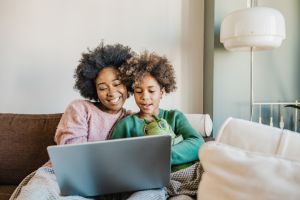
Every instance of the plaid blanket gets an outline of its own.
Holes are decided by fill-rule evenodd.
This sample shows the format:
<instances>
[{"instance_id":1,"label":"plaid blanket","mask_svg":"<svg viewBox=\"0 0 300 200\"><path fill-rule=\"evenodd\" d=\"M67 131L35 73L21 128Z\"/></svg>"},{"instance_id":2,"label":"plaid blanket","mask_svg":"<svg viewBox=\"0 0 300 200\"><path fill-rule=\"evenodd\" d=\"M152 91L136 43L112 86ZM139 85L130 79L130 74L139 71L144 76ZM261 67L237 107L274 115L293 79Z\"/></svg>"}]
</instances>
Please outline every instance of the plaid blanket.
<instances>
[{"instance_id":1,"label":"plaid blanket","mask_svg":"<svg viewBox=\"0 0 300 200\"><path fill-rule=\"evenodd\" d=\"M140 191L132 193L124 193L109 195L101 196L96 199L103 200L121 200L125 199L130 200L163 200L167 199L174 200L187 200L196 199L197 191L200 182L203 169L200 163L195 163L195 164L185 169L172 173L170 182L168 186L164 188L160 189ZM77 196L60 196L60 192L53 169L48 167L41 167L36 171L27 176L19 185L14 192L10 198L10 200L91 200L88 198Z\"/></svg>"}]
</instances>

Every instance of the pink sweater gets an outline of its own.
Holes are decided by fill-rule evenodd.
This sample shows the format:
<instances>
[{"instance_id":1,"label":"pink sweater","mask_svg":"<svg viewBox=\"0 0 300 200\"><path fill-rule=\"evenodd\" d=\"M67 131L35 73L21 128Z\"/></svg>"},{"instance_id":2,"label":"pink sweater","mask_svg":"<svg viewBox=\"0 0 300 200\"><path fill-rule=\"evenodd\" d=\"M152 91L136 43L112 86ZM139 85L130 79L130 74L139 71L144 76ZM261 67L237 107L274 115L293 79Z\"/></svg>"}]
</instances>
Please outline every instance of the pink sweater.
<instances>
[{"instance_id":1,"label":"pink sweater","mask_svg":"<svg viewBox=\"0 0 300 200\"><path fill-rule=\"evenodd\" d=\"M58 125L55 135L55 141L58 145L62 144L81 143L93 141L105 140L111 129L116 121L123 115L122 111L116 114L112 114L108 113L102 111L92 103L86 100L76 100L71 102L64 113Z\"/></svg>"}]
</instances>

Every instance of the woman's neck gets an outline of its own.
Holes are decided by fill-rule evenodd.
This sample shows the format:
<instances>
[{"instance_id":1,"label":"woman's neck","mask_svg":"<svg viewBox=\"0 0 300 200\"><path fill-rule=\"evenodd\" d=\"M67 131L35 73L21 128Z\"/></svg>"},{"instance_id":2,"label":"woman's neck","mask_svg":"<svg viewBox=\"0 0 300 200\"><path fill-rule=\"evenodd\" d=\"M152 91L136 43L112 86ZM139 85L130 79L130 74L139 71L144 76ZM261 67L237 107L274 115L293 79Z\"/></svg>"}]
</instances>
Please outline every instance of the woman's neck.
<instances>
[{"instance_id":1,"label":"woman's neck","mask_svg":"<svg viewBox=\"0 0 300 200\"><path fill-rule=\"evenodd\" d=\"M116 111L112 110L109 109L104 106L103 105L102 103L98 102L96 102L96 106L102 111L110 114L115 114L119 113L122 109L121 107L121 109Z\"/></svg>"}]
</instances>

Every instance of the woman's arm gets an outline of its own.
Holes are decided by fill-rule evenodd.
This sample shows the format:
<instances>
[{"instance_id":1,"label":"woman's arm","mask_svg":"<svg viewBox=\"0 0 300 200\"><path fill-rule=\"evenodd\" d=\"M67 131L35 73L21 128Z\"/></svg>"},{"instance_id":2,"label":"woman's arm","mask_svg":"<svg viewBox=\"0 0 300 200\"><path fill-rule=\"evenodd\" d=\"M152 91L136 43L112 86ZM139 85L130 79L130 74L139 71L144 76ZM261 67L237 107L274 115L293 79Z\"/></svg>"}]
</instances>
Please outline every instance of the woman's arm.
<instances>
[{"instance_id":1,"label":"woman's arm","mask_svg":"<svg viewBox=\"0 0 300 200\"><path fill-rule=\"evenodd\" d=\"M71 102L65 111L59 123L56 131L54 141L59 145L63 144L82 143L87 142L88 132L87 112L87 108L83 105L83 100L76 100L72 102Z\"/></svg>"}]
</instances>

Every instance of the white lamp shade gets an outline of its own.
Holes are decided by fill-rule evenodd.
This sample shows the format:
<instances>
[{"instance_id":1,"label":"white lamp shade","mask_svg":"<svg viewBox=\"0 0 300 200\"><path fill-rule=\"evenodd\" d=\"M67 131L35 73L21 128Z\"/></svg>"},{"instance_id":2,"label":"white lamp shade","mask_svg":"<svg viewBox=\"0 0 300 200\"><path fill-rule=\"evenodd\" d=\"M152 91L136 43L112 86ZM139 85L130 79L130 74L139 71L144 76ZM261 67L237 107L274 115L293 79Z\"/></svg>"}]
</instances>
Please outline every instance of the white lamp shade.
<instances>
[{"instance_id":1,"label":"white lamp shade","mask_svg":"<svg viewBox=\"0 0 300 200\"><path fill-rule=\"evenodd\" d=\"M269 50L280 46L282 42L286 37L285 30L285 23L284 18L280 12L272 8L264 7L253 7L235 11L226 16L223 20L221 25L220 38L221 43L223 43L226 49L232 51L248 51L252 46L254 51Z\"/></svg>"}]
</instances>

